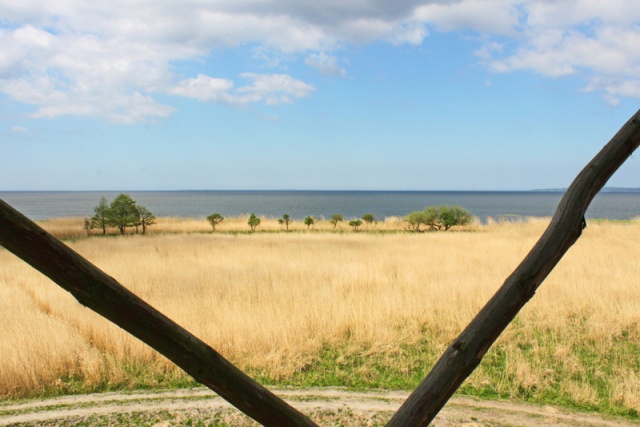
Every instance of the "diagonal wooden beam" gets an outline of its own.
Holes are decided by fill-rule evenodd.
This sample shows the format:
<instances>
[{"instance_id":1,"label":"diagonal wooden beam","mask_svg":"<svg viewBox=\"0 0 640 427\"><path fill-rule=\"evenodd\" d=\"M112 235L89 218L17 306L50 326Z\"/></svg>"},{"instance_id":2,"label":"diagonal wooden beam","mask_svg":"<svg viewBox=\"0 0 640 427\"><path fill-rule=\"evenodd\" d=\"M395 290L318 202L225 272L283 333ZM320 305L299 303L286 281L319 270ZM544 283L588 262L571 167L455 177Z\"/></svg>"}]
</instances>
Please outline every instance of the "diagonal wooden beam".
<instances>
[{"instance_id":1,"label":"diagonal wooden beam","mask_svg":"<svg viewBox=\"0 0 640 427\"><path fill-rule=\"evenodd\" d=\"M103 316L149 345L174 362L199 382L210 388L241 411L265 426L280 427L317 426L312 421L249 377L206 344L122 286L116 280L109 276L0 199L0 244L71 293L82 304Z\"/></svg>"},{"instance_id":2,"label":"diagonal wooden beam","mask_svg":"<svg viewBox=\"0 0 640 427\"><path fill-rule=\"evenodd\" d=\"M489 348L525 304L531 299L542 282L579 237L586 224L585 213L590 203L612 175L618 169L640 144L640 111L638 111L619 131L605 147L591 160L575 179L561 200L549 226L527 256L462 333L454 340L434 366L431 371L388 423L387 427L427 426L431 422L453 394L478 365Z\"/></svg>"}]
</instances>

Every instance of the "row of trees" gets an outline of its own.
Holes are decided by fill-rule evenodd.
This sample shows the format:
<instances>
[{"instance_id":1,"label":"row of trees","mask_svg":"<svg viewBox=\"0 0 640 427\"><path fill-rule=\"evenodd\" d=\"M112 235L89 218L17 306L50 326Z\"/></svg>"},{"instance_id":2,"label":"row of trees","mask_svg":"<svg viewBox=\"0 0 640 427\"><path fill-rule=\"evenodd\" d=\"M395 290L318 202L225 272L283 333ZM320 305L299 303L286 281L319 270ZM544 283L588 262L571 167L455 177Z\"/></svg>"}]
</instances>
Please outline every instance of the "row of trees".
<instances>
[{"instance_id":1,"label":"row of trees","mask_svg":"<svg viewBox=\"0 0 640 427\"><path fill-rule=\"evenodd\" d=\"M434 231L443 230L447 231L454 226L462 226L470 223L474 220L471 212L459 206L430 206L421 211L414 211L405 216L404 219L409 225L412 230L420 232L420 226L423 225ZM367 213L359 219L354 219L348 222L355 232L364 223L370 225L376 221L376 217L371 213ZM214 231L216 231L216 226L225 219L223 216L217 212L206 217ZM247 223L253 232L262 221L253 212L249 218ZM288 231L290 225L293 221L289 214L284 214L277 222ZM330 222L335 230L339 223L344 221L344 217L340 214L332 214ZM303 221L309 230L316 224L317 220L314 216L306 216Z\"/></svg>"},{"instance_id":2,"label":"row of trees","mask_svg":"<svg viewBox=\"0 0 640 427\"><path fill-rule=\"evenodd\" d=\"M374 215L370 213L368 213L364 215L363 214L362 219L357 219L351 220L348 224L355 229L353 231L357 231L358 227L362 225L363 221L369 225L373 223L376 219ZM337 227L338 223L344 221L344 217L340 214L334 214L331 216L330 223L332 224L334 229ZM307 216L304 220L304 224L307 225L308 229L313 227L318 219L312 216ZM284 223L288 229L288 225L290 222L289 214L285 214L279 221L281 225Z\"/></svg>"},{"instance_id":3,"label":"row of trees","mask_svg":"<svg viewBox=\"0 0 640 427\"><path fill-rule=\"evenodd\" d=\"M363 223L363 220L368 226L377 221L373 213L369 213L362 215L361 219L354 219L348 223L356 232ZM338 223L344 221L343 215L339 214L333 214L330 221L334 229L337 227Z\"/></svg>"},{"instance_id":4,"label":"row of trees","mask_svg":"<svg viewBox=\"0 0 640 427\"><path fill-rule=\"evenodd\" d=\"M220 214L216 212L206 217L214 232L216 231L216 226L224 220L224 217ZM252 232L255 231L256 228L261 222L260 218L255 215L255 213L252 213L247 222ZM278 219L278 223L288 231L289 230L289 226L293 221L289 214L285 214L280 218ZM316 224L317 218L313 216L306 216L303 221L309 230ZM338 214L333 214L330 222L333 224L333 228L335 229L338 223L344 221L343 215ZM370 213L363 215L362 219L368 224L375 222L375 216ZM356 232L358 228L363 223L361 219L356 219L349 222L349 225L353 227Z\"/></svg>"},{"instance_id":5,"label":"row of trees","mask_svg":"<svg viewBox=\"0 0 640 427\"><path fill-rule=\"evenodd\" d=\"M114 227L123 235L127 227L135 227L137 233L140 226L144 235L148 226L155 224L156 218L146 207L138 205L128 194L120 194L110 204L104 196L95 208L93 217L84 219L84 227L88 234L93 229L102 229L102 234L106 234L107 228ZM471 212L459 206L430 206L421 211L414 211L405 216L404 219L412 230L419 232L422 225L432 231L443 230L448 230L453 227L466 225L474 221ZM348 224L356 232L363 223L370 225L377 221L373 213L366 213L361 218L350 220ZM213 229L224 220L223 216L216 212L206 217ZM252 231L255 231L262 221L252 212L247 223ZM293 221L289 214L284 214L277 222L288 231L290 225ZM332 214L330 221L334 229L345 219L342 214ZM313 216L306 216L303 221L308 229L312 229L318 220Z\"/></svg>"},{"instance_id":6,"label":"row of trees","mask_svg":"<svg viewBox=\"0 0 640 427\"><path fill-rule=\"evenodd\" d=\"M147 227L155 224L156 218L153 213L143 206L137 205L136 201L126 194L119 194L110 204L105 197L102 197L99 203L94 209L94 217L84 219L84 227L88 234L93 229L101 229L103 235L106 234L107 228L114 227L118 229L120 234L124 234L127 227L135 227L137 234L140 226L142 229L142 234L145 234Z\"/></svg>"},{"instance_id":7,"label":"row of trees","mask_svg":"<svg viewBox=\"0 0 640 427\"><path fill-rule=\"evenodd\" d=\"M216 226L224 220L224 217L220 214L216 212L206 217L206 218L212 227L214 232L216 230ZM255 231L256 227L261 223L261 219L254 214L256 213L252 213L249 218L247 223L250 227L251 231ZM289 215L283 215L286 217L287 225L288 230L288 225L290 221ZM283 219L279 219L280 223L282 224Z\"/></svg>"}]
</instances>

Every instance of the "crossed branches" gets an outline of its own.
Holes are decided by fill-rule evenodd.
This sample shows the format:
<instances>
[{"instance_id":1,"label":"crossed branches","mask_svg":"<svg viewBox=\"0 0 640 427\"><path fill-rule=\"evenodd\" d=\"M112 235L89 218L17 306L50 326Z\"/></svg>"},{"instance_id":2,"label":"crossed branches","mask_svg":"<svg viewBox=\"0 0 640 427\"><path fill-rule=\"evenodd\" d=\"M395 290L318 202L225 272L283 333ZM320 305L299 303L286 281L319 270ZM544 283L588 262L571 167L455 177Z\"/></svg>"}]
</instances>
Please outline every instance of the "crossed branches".
<instances>
[{"instance_id":1,"label":"crossed branches","mask_svg":"<svg viewBox=\"0 0 640 427\"><path fill-rule=\"evenodd\" d=\"M281 427L316 426L314 422L252 379L206 344L122 286L116 281L0 199L0 244L71 293L81 303L126 330L170 359L199 382L211 389L244 413L265 426ZM475 369L491 346L524 305L531 299L542 282L580 236L586 224L584 216L589 204L613 174L640 144L640 111L638 111L578 175L561 200L548 228L522 262L467 327L450 345L429 373L386 425L390 427L427 426L461 384Z\"/></svg>"}]
</instances>

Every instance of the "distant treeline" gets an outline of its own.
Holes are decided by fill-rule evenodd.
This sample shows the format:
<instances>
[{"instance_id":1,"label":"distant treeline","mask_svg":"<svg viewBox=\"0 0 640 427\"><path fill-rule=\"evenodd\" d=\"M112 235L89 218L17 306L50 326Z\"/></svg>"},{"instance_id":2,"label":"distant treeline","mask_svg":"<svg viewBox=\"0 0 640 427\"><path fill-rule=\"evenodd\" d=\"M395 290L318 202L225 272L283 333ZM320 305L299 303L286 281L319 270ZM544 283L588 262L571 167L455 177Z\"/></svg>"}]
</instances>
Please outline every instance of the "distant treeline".
<instances>
[{"instance_id":1,"label":"distant treeline","mask_svg":"<svg viewBox=\"0 0 640 427\"><path fill-rule=\"evenodd\" d=\"M146 233L146 228L156 223L156 216L145 207L140 205L128 194L119 194L111 203L103 196L94 210L94 215L90 218L84 218L84 227L88 235L94 229L100 229L103 235L107 233L107 228L117 228L120 234L125 234L126 228L135 227L136 233L142 228L142 234ZM402 218L408 224L407 229L417 232L428 230L435 231L446 231L455 226L463 226L473 222L473 216L471 212L459 206L428 206L424 210L411 212ZM347 224L355 231L359 231L359 227L365 224L370 225L379 221L373 213L365 213L361 218L351 219ZM216 227L225 219L220 213L214 212L206 218L215 233ZM256 231L262 220L253 212L246 223L252 231ZM289 214L284 214L277 220L283 229L289 232L289 227L293 220ZM342 214L332 214L330 221L334 229L345 220ZM306 216L302 222L311 230L318 221L316 216Z\"/></svg>"},{"instance_id":2,"label":"distant treeline","mask_svg":"<svg viewBox=\"0 0 640 427\"><path fill-rule=\"evenodd\" d=\"M421 211L414 211L408 214L403 218L408 224L410 229L417 232L424 231L419 228L423 226L433 231L437 231L442 230L446 231L455 226L461 226L469 224L473 221L473 216L471 212L459 206L430 206ZM352 219L347 224L352 227L354 231L358 231L360 226L364 223L371 224L378 221L374 214L370 213L366 213L360 218ZM216 212L206 217L215 232L216 226L225 219L220 213ZM247 223L252 231L255 231L262 221L255 213L251 213ZM288 231L292 220L290 214L284 214L277 222ZM345 221L343 214L332 214L330 222L335 229L339 223ZM315 216L306 216L303 221L309 230L315 225L318 220Z\"/></svg>"}]
</instances>

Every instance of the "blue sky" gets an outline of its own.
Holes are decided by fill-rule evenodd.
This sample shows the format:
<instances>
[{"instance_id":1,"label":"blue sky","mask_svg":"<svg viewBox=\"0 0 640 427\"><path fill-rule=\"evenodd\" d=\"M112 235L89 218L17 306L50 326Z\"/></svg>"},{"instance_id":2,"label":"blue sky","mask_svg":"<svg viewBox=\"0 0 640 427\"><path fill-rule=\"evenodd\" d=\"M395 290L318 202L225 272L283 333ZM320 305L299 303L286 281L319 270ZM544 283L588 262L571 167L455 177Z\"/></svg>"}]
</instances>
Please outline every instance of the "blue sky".
<instances>
[{"instance_id":1,"label":"blue sky","mask_svg":"<svg viewBox=\"0 0 640 427\"><path fill-rule=\"evenodd\" d=\"M0 1L0 191L53 190L305 189L366 190L521 190L568 186L577 173L638 109L640 97L640 9L630 0L518 1L514 0L384 1L201 0L21 1ZM640 160L634 155L610 181L609 186L640 187Z\"/></svg>"}]
</instances>

